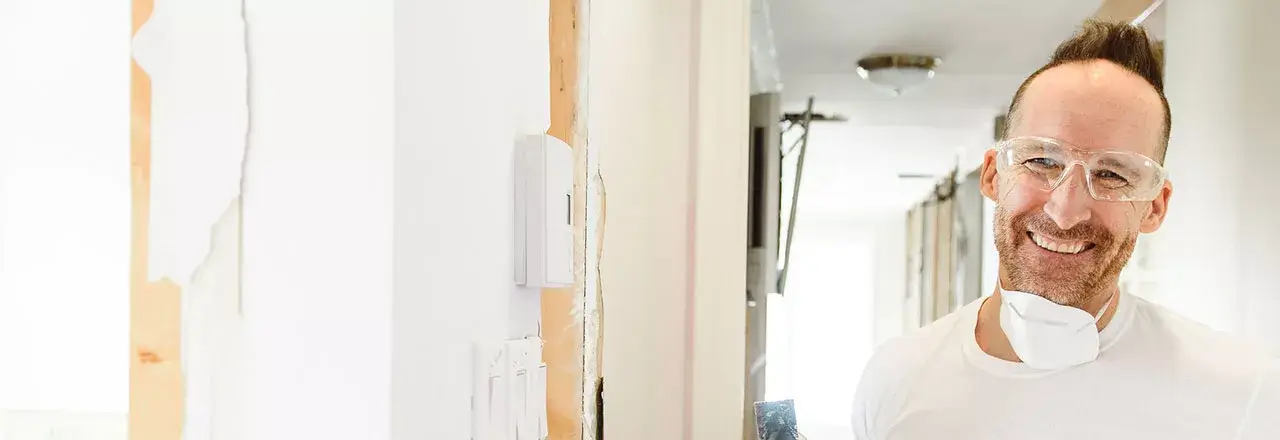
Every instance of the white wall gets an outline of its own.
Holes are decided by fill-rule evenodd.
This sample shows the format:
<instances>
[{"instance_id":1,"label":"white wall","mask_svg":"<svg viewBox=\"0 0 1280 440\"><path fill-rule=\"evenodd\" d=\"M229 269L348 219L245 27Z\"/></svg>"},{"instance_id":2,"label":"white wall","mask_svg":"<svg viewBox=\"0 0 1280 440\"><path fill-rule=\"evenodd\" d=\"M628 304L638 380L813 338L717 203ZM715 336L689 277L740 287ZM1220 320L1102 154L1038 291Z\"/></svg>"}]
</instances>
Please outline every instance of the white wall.
<instances>
[{"instance_id":1,"label":"white wall","mask_svg":"<svg viewBox=\"0 0 1280 440\"><path fill-rule=\"evenodd\" d=\"M687 410L684 358L688 336L687 319L687 212L674 206L689 204L688 178L690 114L690 7L678 7L675 1L636 1L592 3L589 109L589 142L600 147L600 171L605 182L607 213L601 264L604 291L603 360L606 439L684 439L684 415ZM658 179L664 164L667 178Z\"/></svg>"},{"instance_id":2,"label":"white wall","mask_svg":"<svg viewBox=\"0 0 1280 440\"><path fill-rule=\"evenodd\" d=\"M873 352L877 288L876 240L873 236L874 228L848 221L801 218L797 228L786 295L790 327L790 353L778 353L789 356L792 392L802 433L813 438L851 438L852 430L848 425L855 391L862 368ZM836 433L844 433L844 437L829 437Z\"/></svg>"},{"instance_id":3,"label":"white wall","mask_svg":"<svg viewBox=\"0 0 1280 440\"><path fill-rule=\"evenodd\" d=\"M991 296L997 287L999 275L999 257L994 238L994 219L996 204L984 196L983 200L982 235L981 239L982 251L982 279L981 296Z\"/></svg>"},{"instance_id":4,"label":"white wall","mask_svg":"<svg viewBox=\"0 0 1280 440\"><path fill-rule=\"evenodd\" d=\"M1274 135L1274 119L1280 112L1280 89L1274 87L1274 72L1280 68L1280 60L1260 54L1274 53L1280 32L1268 23L1280 14L1280 3L1264 0L1233 0L1214 2L1169 2L1166 6L1166 92L1172 108L1174 123L1167 161L1174 187L1167 219L1160 232L1152 237L1152 265L1163 277L1149 297L1219 329L1240 331L1280 351L1280 293L1276 267L1280 267L1280 235L1277 231L1271 165L1280 160L1280 147Z\"/></svg>"},{"instance_id":5,"label":"white wall","mask_svg":"<svg viewBox=\"0 0 1280 440\"><path fill-rule=\"evenodd\" d=\"M872 239L874 250L873 270L874 290L873 346L878 346L887 340L904 332L906 283L907 269L906 263L907 249L907 216L904 212L899 215L888 215L874 223Z\"/></svg>"},{"instance_id":6,"label":"white wall","mask_svg":"<svg viewBox=\"0 0 1280 440\"><path fill-rule=\"evenodd\" d=\"M771 296L768 332L768 400L795 398L802 433L811 438L834 439L853 438L848 416L862 368L878 345L903 333L904 317L906 215L843 219L806 216L802 207L793 252L792 270L785 297Z\"/></svg>"},{"instance_id":7,"label":"white wall","mask_svg":"<svg viewBox=\"0 0 1280 440\"><path fill-rule=\"evenodd\" d=\"M246 438L466 439L470 436L472 345L538 333L539 293L515 288L512 279L512 198L515 94L505 85L531 74L510 64L518 47L531 37L545 42L546 36L517 32L520 14L492 14L517 5L509 0L438 3L405 0L299 2L286 0L249 0L248 7L251 132L247 156L244 220L245 307L248 347Z\"/></svg>"},{"instance_id":8,"label":"white wall","mask_svg":"<svg viewBox=\"0 0 1280 440\"><path fill-rule=\"evenodd\" d=\"M463 439L470 438L472 343L498 341L538 334L540 292L515 287L513 279L513 210L515 109L520 103L507 85L532 74L511 62L530 37L520 19L538 19L520 14L497 14L493 11L518 9L514 0L477 0L462 2L396 1L395 25L395 234L394 345L392 379L392 439Z\"/></svg>"},{"instance_id":9,"label":"white wall","mask_svg":"<svg viewBox=\"0 0 1280 440\"><path fill-rule=\"evenodd\" d=\"M608 209L601 256L604 317L605 437L612 439L734 439L742 437L744 363L748 92L748 2L728 0L674 1L632 0L591 4L589 75L589 142L600 151L600 166Z\"/></svg>"},{"instance_id":10,"label":"white wall","mask_svg":"<svg viewBox=\"0 0 1280 440\"><path fill-rule=\"evenodd\" d=\"M7 0L0 2L0 414L0 437L27 439L25 428L55 425L68 429L90 417L118 427L128 409L130 186L129 157L129 3L82 0Z\"/></svg>"},{"instance_id":11,"label":"white wall","mask_svg":"<svg viewBox=\"0 0 1280 440\"><path fill-rule=\"evenodd\" d=\"M392 337L393 117L393 6L391 0L249 0L247 6L250 53L251 128L245 174L243 249L245 309L250 372L246 382L246 439L387 439L390 435Z\"/></svg>"}]
</instances>

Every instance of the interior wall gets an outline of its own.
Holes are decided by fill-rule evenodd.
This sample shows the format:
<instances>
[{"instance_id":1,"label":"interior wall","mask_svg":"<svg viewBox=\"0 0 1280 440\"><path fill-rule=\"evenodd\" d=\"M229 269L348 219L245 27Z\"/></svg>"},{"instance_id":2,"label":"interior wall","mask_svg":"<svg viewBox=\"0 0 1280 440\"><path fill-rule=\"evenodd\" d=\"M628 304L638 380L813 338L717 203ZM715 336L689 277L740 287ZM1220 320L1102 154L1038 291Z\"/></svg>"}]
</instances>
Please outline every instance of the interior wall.
<instances>
[{"instance_id":1,"label":"interior wall","mask_svg":"<svg viewBox=\"0 0 1280 440\"><path fill-rule=\"evenodd\" d=\"M905 213L899 216L888 216L874 223L874 269L873 273L875 289L874 298L874 323L872 345L878 346L889 339L902 334L906 320L907 306L907 233L908 217Z\"/></svg>"},{"instance_id":2,"label":"interior wall","mask_svg":"<svg viewBox=\"0 0 1280 440\"><path fill-rule=\"evenodd\" d=\"M698 2L630 0L593 3L592 12L588 126L593 145L600 149L600 172L606 184L608 207L601 259L604 317L605 436L611 440L648 439L741 439L744 364L747 161L749 3L725 0L703 0Z\"/></svg>"},{"instance_id":3,"label":"interior wall","mask_svg":"<svg viewBox=\"0 0 1280 440\"><path fill-rule=\"evenodd\" d=\"M793 272L787 295L771 300L769 336L768 395L770 400L795 398L802 432L811 438L851 439L852 432L848 427L848 413L861 368L877 346L903 333L908 318L907 289L907 215L841 219L807 216L802 203L793 256Z\"/></svg>"},{"instance_id":4,"label":"interior wall","mask_svg":"<svg viewBox=\"0 0 1280 440\"><path fill-rule=\"evenodd\" d=\"M601 262L605 324L603 354L605 437L612 440L686 439L683 421L688 410L685 363L688 337L687 271L688 212L680 206L689 206L690 92L692 6L688 2L636 0L592 3L589 128L592 144L600 146L600 171L606 183L608 209Z\"/></svg>"},{"instance_id":5,"label":"interior wall","mask_svg":"<svg viewBox=\"0 0 1280 440\"><path fill-rule=\"evenodd\" d=\"M57 437L123 440L129 401L130 216L129 57L130 3L81 0L7 0L0 3L0 125L0 438L21 440Z\"/></svg>"},{"instance_id":6,"label":"interior wall","mask_svg":"<svg viewBox=\"0 0 1280 440\"><path fill-rule=\"evenodd\" d=\"M995 202L983 196L982 201L982 224L981 228L982 236L981 240L982 249L981 253L982 265L982 281L980 293L983 297L992 295L997 287L999 274L999 256L995 246L994 229L994 219L996 206Z\"/></svg>"},{"instance_id":7,"label":"interior wall","mask_svg":"<svg viewBox=\"0 0 1280 440\"><path fill-rule=\"evenodd\" d=\"M1151 298L1214 328L1244 333L1280 352L1280 325L1274 317L1280 310L1275 267L1280 266L1280 235L1274 225L1272 184L1266 183L1269 165L1279 158L1274 133L1274 116L1280 113L1280 93L1273 85L1273 75L1280 63L1265 54L1273 50L1280 33L1268 22L1280 14L1280 5L1270 1L1237 0L1214 2L1170 2L1166 3L1165 88L1175 120L1166 163L1173 187L1168 214L1159 232L1150 236L1152 267L1161 279L1151 290ZM1216 78L1221 87L1207 85L1203 78ZM1238 66L1224 72L1222 65ZM1211 56L1217 62L1202 63Z\"/></svg>"},{"instance_id":8,"label":"interior wall","mask_svg":"<svg viewBox=\"0 0 1280 440\"><path fill-rule=\"evenodd\" d=\"M508 65L515 56L470 58L477 45L489 53L515 50L523 35L516 22L494 22L493 30L457 25L459 17L481 16L510 4L462 5L448 11L411 2L344 2L306 6L290 2L259 0L245 3L249 37L252 130L245 167L243 244L247 361L256 366L246 376L244 438L377 438L468 437L470 406L469 372L471 344L537 334L539 294L512 286L511 212L513 115L489 110L513 107L513 90L495 84L511 84L511 71L523 78L530 72ZM183 384L176 348L163 354L165 375L144 375L141 382L160 392L143 411L133 410L135 438L179 438ZM152 310L134 316L159 317L146 333L178 339L178 313L154 313L155 305L178 307L178 291L170 284L160 284L168 302L151 302ZM439 69L442 46L455 49L452 58L467 60L449 69ZM462 48L447 43L461 35L476 43ZM456 84L452 95L438 93L440 83ZM457 118L455 110L494 118ZM149 111L150 96L142 95L138 108ZM459 182L468 182L467 191L448 191ZM438 216L440 206L451 206L451 216ZM316 417L342 423L316 425ZM290 19L301 6L310 13ZM149 116L136 113L134 127Z\"/></svg>"},{"instance_id":9,"label":"interior wall","mask_svg":"<svg viewBox=\"0 0 1280 440\"><path fill-rule=\"evenodd\" d=\"M744 415L744 434L747 439L753 440L758 437L754 408L755 402L767 400L767 359L780 359L768 355L769 338L770 304L777 298L781 208L781 155L779 142L781 130L779 121L781 117L780 95L776 93L753 94L750 99L751 134L749 148L751 152L750 165L749 232L748 249L747 290L748 300L754 302L747 308L746 355L747 374L745 388ZM755 2L755 20L768 11L759 10L761 2Z\"/></svg>"},{"instance_id":10,"label":"interior wall","mask_svg":"<svg viewBox=\"0 0 1280 440\"><path fill-rule=\"evenodd\" d=\"M391 0L308 1L298 0L248 0L245 7L248 25L251 121L245 172L243 226L244 304L248 337L247 356L253 368L247 380L245 439L390 439L392 368L393 137L394 133L393 4ZM453 289L460 294L475 290Z\"/></svg>"},{"instance_id":11,"label":"interior wall","mask_svg":"<svg viewBox=\"0 0 1280 440\"><path fill-rule=\"evenodd\" d=\"M984 231L982 230L983 202L985 198L981 193L979 185L979 170L960 177L953 199L954 204L953 215L953 236L956 244L953 250L954 259L953 268L954 275L952 308L957 309L983 296L981 287L983 272L982 260L983 241Z\"/></svg>"},{"instance_id":12,"label":"interior wall","mask_svg":"<svg viewBox=\"0 0 1280 440\"><path fill-rule=\"evenodd\" d=\"M805 217L800 212L786 296L790 341L790 384L802 433L813 438L852 438L849 423L853 399L861 369L872 353L874 340L877 285L876 241L874 223L860 224L850 221Z\"/></svg>"},{"instance_id":13,"label":"interior wall","mask_svg":"<svg viewBox=\"0 0 1280 440\"><path fill-rule=\"evenodd\" d=\"M924 235L925 231L924 210L922 206L917 205L909 210L907 216L907 246L905 250L908 256L907 261L907 291L904 303L903 326L902 331L906 331L920 327L923 323L922 312L924 289L924 278L925 254Z\"/></svg>"},{"instance_id":14,"label":"interior wall","mask_svg":"<svg viewBox=\"0 0 1280 440\"><path fill-rule=\"evenodd\" d=\"M394 25L395 143L395 229L394 345L391 387L391 439L464 439L470 436L473 344L539 335L540 295L537 289L518 288L514 283L514 139L527 121L519 120L529 78L537 75L524 64L526 51L548 47L547 9L529 9L540 3L520 3L503 0L440 2L395 1ZM535 20L543 20L540 35ZM541 56L543 70L547 65L546 55Z\"/></svg>"},{"instance_id":15,"label":"interior wall","mask_svg":"<svg viewBox=\"0 0 1280 440\"><path fill-rule=\"evenodd\" d=\"M690 71L694 92L691 107L694 126L690 133L693 215L688 227L692 234L690 254L694 275L687 297L692 313L689 317L693 334L688 346L688 376L685 381L690 393L691 412L685 415L687 439L735 439L744 437L742 403L744 398L746 313L747 212L749 145L750 22L750 2L735 0L698 0L695 5L692 27L696 44L692 53Z\"/></svg>"}]
</instances>

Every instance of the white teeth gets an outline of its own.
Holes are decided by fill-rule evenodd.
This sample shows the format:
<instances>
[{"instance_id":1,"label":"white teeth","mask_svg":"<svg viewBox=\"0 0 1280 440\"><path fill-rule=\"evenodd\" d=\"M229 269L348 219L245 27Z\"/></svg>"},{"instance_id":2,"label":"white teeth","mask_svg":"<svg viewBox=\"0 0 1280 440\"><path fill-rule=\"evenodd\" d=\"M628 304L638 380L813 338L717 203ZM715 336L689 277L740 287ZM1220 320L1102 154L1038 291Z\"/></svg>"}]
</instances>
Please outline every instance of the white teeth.
<instances>
[{"instance_id":1,"label":"white teeth","mask_svg":"<svg viewBox=\"0 0 1280 440\"><path fill-rule=\"evenodd\" d=\"M1034 242L1039 246L1043 248L1054 252L1066 254L1075 254L1081 252L1085 248L1086 244L1082 242L1063 243L1050 241L1037 234L1033 233L1031 235Z\"/></svg>"}]
</instances>

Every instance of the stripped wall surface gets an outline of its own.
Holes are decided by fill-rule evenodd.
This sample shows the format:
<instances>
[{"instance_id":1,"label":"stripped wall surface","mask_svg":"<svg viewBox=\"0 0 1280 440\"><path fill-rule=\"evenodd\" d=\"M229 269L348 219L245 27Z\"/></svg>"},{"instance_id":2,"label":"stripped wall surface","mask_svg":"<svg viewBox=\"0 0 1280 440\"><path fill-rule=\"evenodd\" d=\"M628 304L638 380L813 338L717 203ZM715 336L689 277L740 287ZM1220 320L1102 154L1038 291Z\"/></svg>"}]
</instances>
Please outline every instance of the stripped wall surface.
<instances>
[{"instance_id":1,"label":"stripped wall surface","mask_svg":"<svg viewBox=\"0 0 1280 440\"><path fill-rule=\"evenodd\" d=\"M579 8L579 0L551 0L550 7L551 126L547 133L567 142L574 150L573 216L574 220L574 283L572 287L543 289L541 303L542 336L544 340L544 357L548 373L548 431L551 440L577 440L583 438L584 384L584 319L596 319L593 314L584 313L586 278L595 276L586 272L587 190L587 149L585 124L579 123Z\"/></svg>"},{"instance_id":2,"label":"stripped wall surface","mask_svg":"<svg viewBox=\"0 0 1280 440\"><path fill-rule=\"evenodd\" d=\"M150 282L148 276L149 249L151 144L152 91L150 77L135 61L132 65L131 94L131 155L133 211L132 218L132 252L130 277L131 295L129 440L176 440L181 438L181 424L183 408L180 332L181 289L170 281ZM149 20L154 8L154 0L134 0L133 29L134 35Z\"/></svg>"}]
</instances>

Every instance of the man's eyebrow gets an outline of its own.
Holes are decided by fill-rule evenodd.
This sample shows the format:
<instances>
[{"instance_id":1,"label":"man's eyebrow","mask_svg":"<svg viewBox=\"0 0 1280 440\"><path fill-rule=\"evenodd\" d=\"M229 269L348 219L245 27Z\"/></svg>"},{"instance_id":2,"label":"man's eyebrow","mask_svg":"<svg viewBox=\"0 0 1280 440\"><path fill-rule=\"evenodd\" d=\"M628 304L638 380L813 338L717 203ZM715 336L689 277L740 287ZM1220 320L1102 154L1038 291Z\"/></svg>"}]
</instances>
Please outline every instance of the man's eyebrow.
<instances>
[{"instance_id":1,"label":"man's eyebrow","mask_svg":"<svg viewBox=\"0 0 1280 440\"><path fill-rule=\"evenodd\" d=\"M1127 170L1125 171L1136 172L1131 166L1112 157L1107 157L1103 157L1098 159L1096 163L1097 165L1111 166L1115 168L1122 169Z\"/></svg>"},{"instance_id":2,"label":"man's eyebrow","mask_svg":"<svg viewBox=\"0 0 1280 440\"><path fill-rule=\"evenodd\" d=\"M1125 165L1119 161L1114 158L1108 157L1104 157L1097 160L1097 163L1107 165Z\"/></svg>"}]
</instances>

